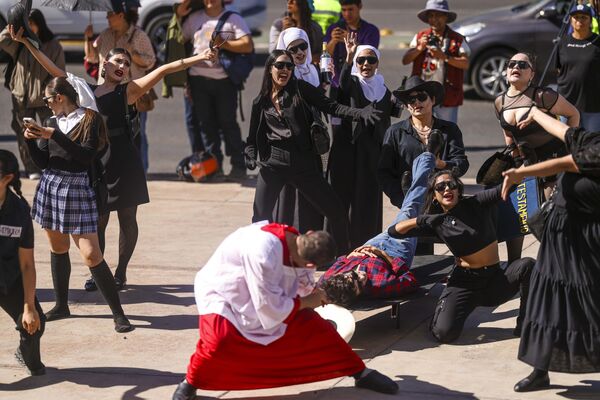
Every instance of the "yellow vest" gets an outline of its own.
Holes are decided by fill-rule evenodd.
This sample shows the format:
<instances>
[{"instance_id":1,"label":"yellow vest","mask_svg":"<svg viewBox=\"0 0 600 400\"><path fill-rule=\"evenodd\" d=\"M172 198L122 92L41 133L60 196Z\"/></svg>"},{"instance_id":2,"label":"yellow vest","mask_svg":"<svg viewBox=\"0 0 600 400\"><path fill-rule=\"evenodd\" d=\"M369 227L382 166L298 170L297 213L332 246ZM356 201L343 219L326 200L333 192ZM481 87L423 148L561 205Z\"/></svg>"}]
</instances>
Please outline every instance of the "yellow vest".
<instances>
[{"instance_id":1,"label":"yellow vest","mask_svg":"<svg viewBox=\"0 0 600 400\"><path fill-rule=\"evenodd\" d=\"M320 25L322 29L324 34L325 34L328 27L339 20L341 11L341 5L339 4L339 0L314 0L314 6L315 10L312 14L312 19Z\"/></svg>"}]
</instances>

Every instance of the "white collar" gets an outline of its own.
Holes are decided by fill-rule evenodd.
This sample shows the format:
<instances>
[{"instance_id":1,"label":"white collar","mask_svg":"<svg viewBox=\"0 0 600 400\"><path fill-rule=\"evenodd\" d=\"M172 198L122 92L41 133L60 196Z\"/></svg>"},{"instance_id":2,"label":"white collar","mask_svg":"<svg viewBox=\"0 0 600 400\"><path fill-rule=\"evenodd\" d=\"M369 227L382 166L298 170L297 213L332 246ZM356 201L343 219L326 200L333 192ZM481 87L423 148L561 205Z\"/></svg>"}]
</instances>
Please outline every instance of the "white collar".
<instances>
[{"instance_id":1,"label":"white collar","mask_svg":"<svg viewBox=\"0 0 600 400\"><path fill-rule=\"evenodd\" d=\"M67 134L84 118L85 114L85 108L80 107L75 110L67 115L61 114L56 118L59 129L64 133Z\"/></svg>"}]
</instances>

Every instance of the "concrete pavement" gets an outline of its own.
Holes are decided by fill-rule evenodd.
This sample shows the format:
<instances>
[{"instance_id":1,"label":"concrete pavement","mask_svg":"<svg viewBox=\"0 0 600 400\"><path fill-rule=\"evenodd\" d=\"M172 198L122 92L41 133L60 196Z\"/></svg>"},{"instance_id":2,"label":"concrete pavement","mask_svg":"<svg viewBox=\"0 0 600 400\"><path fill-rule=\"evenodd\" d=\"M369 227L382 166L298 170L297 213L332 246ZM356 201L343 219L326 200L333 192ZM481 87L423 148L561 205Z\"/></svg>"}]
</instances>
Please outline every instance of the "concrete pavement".
<instances>
[{"instance_id":1,"label":"concrete pavement","mask_svg":"<svg viewBox=\"0 0 600 400\"><path fill-rule=\"evenodd\" d=\"M172 181L150 181L149 186L152 202L139 208L140 235L137 249L130 263L127 290L121 293L122 305L137 330L124 335L115 333L109 311L98 292L88 293L82 289L89 272L81 263L77 250L71 249L72 270L70 295L72 318L48 323L42 341L42 356L47 368L47 376L29 377L12 356L19 340L12 322L4 313L0 313L0 330L4 333L0 345L0 399L124 399L169 399L182 376L197 339L197 319L193 291L193 276L224 237L236 228L251 221L252 184L194 184ZM395 397L352 388L354 380L347 378L269 390L237 392L200 392L201 398L298 400L305 399L409 399L413 400L474 399L600 399L600 374L572 375L551 373L552 389L532 394L517 394L512 391L512 384L530 372L530 367L516 360L518 341L511 334L518 307L518 299L495 309L479 308L468 320L463 334L457 344L441 345L432 340L427 331L427 325L442 285L438 284L430 295L403 305L400 312L403 320L400 329L395 330L387 308L366 312L356 311L357 331L350 344L369 366L393 377L401 389ZM42 232L36 224L36 260L38 275L38 295L45 310L51 308L53 297L49 263L49 246ZM117 250L117 224L113 221L109 226L106 258L111 266L115 267ZM524 254L535 257L538 245L533 238L527 236ZM32 181L24 181L24 193L30 201L36 186ZM391 221L395 209L386 204L383 221ZM436 246L436 254L443 254L447 251L443 246Z\"/></svg>"}]
</instances>

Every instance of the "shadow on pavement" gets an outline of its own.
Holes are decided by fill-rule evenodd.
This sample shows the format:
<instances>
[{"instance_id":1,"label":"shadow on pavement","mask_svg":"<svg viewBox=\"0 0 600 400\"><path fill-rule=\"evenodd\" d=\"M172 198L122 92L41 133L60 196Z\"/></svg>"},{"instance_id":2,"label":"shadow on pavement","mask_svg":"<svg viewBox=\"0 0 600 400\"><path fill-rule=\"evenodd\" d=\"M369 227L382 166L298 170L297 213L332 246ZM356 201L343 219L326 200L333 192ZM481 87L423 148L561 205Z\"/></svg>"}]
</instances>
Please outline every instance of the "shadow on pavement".
<instances>
[{"instance_id":1,"label":"shadow on pavement","mask_svg":"<svg viewBox=\"0 0 600 400\"><path fill-rule=\"evenodd\" d=\"M600 381L586 380L579 381L584 385L571 386L567 386L551 385L551 389L567 389L563 392L558 392L557 395L564 397L568 399L587 400L596 400L600 398Z\"/></svg>"},{"instance_id":2,"label":"shadow on pavement","mask_svg":"<svg viewBox=\"0 0 600 400\"><path fill-rule=\"evenodd\" d=\"M16 392L29 390L66 382L97 388L108 388L116 386L133 386L122 393L121 400L137 400L146 399L138 395L148 390L164 386L172 386L174 391L176 386L183 378L183 374L140 368L120 368L107 367L62 369L46 367L46 376L27 377L19 381L7 384L0 382L0 392Z\"/></svg>"}]
</instances>

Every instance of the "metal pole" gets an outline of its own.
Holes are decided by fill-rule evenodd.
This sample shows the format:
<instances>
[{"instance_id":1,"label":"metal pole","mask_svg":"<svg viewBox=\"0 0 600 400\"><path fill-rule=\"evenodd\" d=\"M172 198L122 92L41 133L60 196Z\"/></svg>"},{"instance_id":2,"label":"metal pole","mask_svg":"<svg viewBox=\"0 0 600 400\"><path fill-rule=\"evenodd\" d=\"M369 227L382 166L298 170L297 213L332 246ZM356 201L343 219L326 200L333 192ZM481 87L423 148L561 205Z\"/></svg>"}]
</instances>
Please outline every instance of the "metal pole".
<instances>
[{"instance_id":1,"label":"metal pole","mask_svg":"<svg viewBox=\"0 0 600 400\"><path fill-rule=\"evenodd\" d=\"M561 40L564 35L567 31L569 24L569 12L576 3L576 0L572 0L562 21L561 28L556 38L553 39L554 45L552 51L538 82L539 87L543 85L543 81L556 54Z\"/></svg>"}]
</instances>

